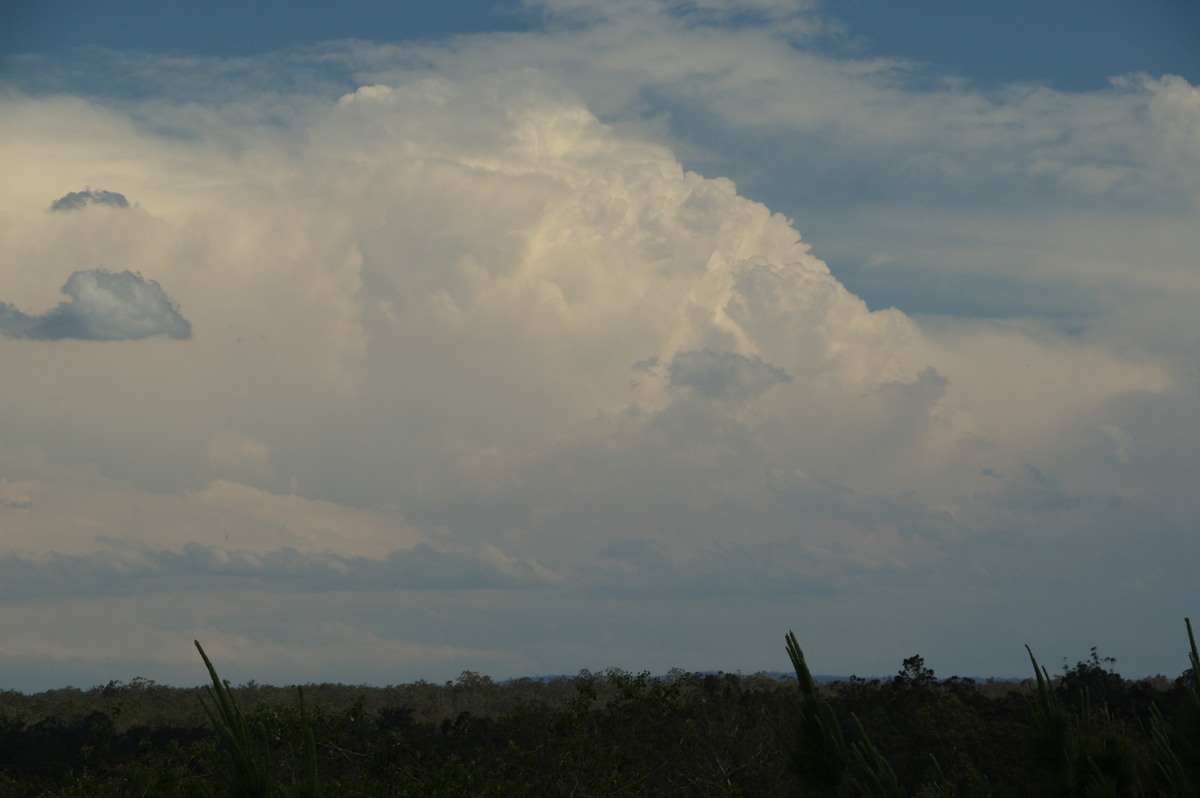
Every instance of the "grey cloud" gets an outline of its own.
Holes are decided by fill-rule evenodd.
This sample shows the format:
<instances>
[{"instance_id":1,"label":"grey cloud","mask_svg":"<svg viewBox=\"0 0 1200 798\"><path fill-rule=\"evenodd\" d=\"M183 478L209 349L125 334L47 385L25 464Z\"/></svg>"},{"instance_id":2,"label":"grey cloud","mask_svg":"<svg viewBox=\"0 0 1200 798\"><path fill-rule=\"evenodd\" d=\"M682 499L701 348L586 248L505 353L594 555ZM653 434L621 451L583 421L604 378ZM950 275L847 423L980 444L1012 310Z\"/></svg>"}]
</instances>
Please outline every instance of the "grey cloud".
<instances>
[{"instance_id":1,"label":"grey cloud","mask_svg":"<svg viewBox=\"0 0 1200 798\"><path fill-rule=\"evenodd\" d=\"M378 570L378 578L383 585L413 589L470 589L513 587L525 580L497 568L494 564L473 557L443 552L425 544L420 544L412 548L393 552ZM532 571L527 571L526 576L533 577Z\"/></svg>"},{"instance_id":2,"label":"grey cloud","mask_svg":"<svg viewBox=\"0 0 1200 798\"><path fill-rule=\"evenodd\" d=\"M647 358L636 362L631 366L632 370L651 374L655 374L662 365L661 361L655 356L651 356Z\"/></svg>"},{"instance_id":3,"label":"grey cloud","mask_svg":"<svg viewBox=\"0 0 1200 798\"><path fill-rule=\"evenodd\" d=\"M89 340L125 340L164 335L184 340L191 336L191 326L157 282L130 271L114 273L103 270L74 271L60 291L72 299L39 316L29 315L6 303L0 303L0 334L15 338L42 340L76 339Z\"/></svg>"},{"instance_id":4,"label":"grey cloud","mask_svg":"<svg viewBox=\"0 0 1200 798\"><path fill-rule=\"evenodd\" d=\"M52 554L36 560L14 554L0 557L0 597L24 600L67 595L133 595L151 592L210 591L235 587L266 588L287 592L502 589L545 584L548 578L535 562L519 560L499 564L472 553L445 552L423 544L412 548L395 550L382 560L327 552L301 552L290 546L267 552L232 550L191 542L178 552L154 549L106 537L100 541L109 547L88 555Z\"/></svg>"},{"instance_id":5,"label":"grey cloud","mask_svg":"<svg viewBox=\"0 0 1200 798\"><path fill-rule=\"evenodd\" d=\"M709 597L756 596L832 595L838 591L830 573L799 547L775 544L718 544L683 559L668 558L649 540L637 539L618 542L601 550L599 560L583 570L581 582L584 587L605 593L613 591L628 595Z\"/></svg>"},{"instance_id":6,"label":"grey cloud","mask_svg":"<svg viewBox=\"0 0 1200 798\"><path fill-rule=\"evenodd\" d=\"M945 394L949 384L949 379L942 375L932 366L927 366L917 375L917 379L913 382L888 382L876 389L876 393L900 401L916 406L923 407L935 403Z\"/></svg>"},{"instance_id":7,"label":"grey cloud","mask_svg":"<svg viewBox=\"0 0 1200 798\"><path fill-rule=\"evenodd\" d=\"M129 204L125 196L119 193L103 190L93 190L86 187L83 191L71 192L56 200L50 205L50 211L57 212L80 210L91 204L105 205L120 208L128 208Z\"/></svg>"},{"instance_id":8,"label":"grey cloud","mask_svg":"<svg viewBox=\"0 0 1200 798\"><path fill-rule=\"evenodd\" d=\"M765 362L757 356L752 359L733 352L718 352L706 349L676 353L668 368L669 385L673 388L689 388L694 393L709 399L721 401L730 401L754 398L778 384L791 382L793 378L784 370Z\"/></svg>"},{"instance_id":9,"label":"grey cloud","mask_svg":"<svg viewBox=\"0 0 1200 798\"><path fill-rule=\"evenodd\" d=\"M1049 477L1038 469L1030 465L1026 465L1009 477L1000 477L1005 480L1003 488L994 494L980 498L991 500L997 506L1025 513L1054 513L1063 512L1077 508L1082 504L1082 500L1077 496L1070 495L1061 488L1058 480Z\"/></svg>"}]
</instances>

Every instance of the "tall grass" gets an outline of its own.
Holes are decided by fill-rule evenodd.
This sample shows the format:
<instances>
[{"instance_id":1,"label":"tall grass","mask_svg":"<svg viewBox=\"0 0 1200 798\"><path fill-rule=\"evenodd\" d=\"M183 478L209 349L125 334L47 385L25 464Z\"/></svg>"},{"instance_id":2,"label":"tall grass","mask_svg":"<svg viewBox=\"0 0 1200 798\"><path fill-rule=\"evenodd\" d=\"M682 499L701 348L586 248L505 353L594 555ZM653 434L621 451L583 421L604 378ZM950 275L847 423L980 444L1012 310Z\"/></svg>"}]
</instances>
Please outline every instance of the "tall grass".
<instances>
[{"instance_id":1,"label":"tall grass","mask_svg":"<svg viewBox=\"0 0 1200 798\"><path fill-rule=\"evenodd\" d=\"M821 698L794 633L790 630L785 637L786 649L794 668L798 683L798 694L794 700L793 719L790 728L778 729L790 770L799 780L803 793L818 798L835 798L844 792L849 758L841 727L830 705Z\"/></svg>"},{"instance_id":2,"label":"tall grass","mask_svg":"<svg viewBox=\"0 0 1200 798\"><path fill-rule=\"evenodd\" d=\"M1185 619L1190 648L1190 668L1182 714L1173 728L1156 706L1152 706L1148 746L1140 754L1131 737L1103 704L1094 707L1085 689L1078 711L1066 707L1049 674L1026 645L1034 673L1036 689L1026 700L1031 786L1034 795L1077 798L1198 798L1200 794L1200 659L1190 619ZM850 746L832 708L820 695L794 633L788 632L785 646L797 676L797 693L793 699L790 723L777 729L789 769L799 782L799 795L821 798L899 798L906 794L885 755L874 745L858 716L850 715L858 737ZM921 795L946 796L954 794L951 782L935 758L932 763L932 780L923 786ZM994 792L981 778L969 779L972 794L988 795Z\"/></svg>"},{"instance_id":3,"label":"tall grass","mask_svg":"<svg viewBox=\"0 0 1200 798\"><path fill-rule=\"evenodd\" d=\"M860 738L847 747L842 728L831 706L820 696L794 632L789 631L785 637L786 649L796 674L799 690L794 700L791 725L777 730L787 757L790 770L800 781L801 795L817 798L837 798L855 793L872 798L900 798L904 795L894 770L872 742L858 718L854 717Z\"/></svg>"},{"instance_id":4,"label":"tall grass","mask_svg":"<svg viewBox=\"0 0 1200 798\"><path fill-rule=\"evenodd\" d=\"M220 679L211 661L198 641L193 641L208 671L212 685L206 686L205 695L199 698L210 721L228 747L230 760L226 777L232 794L238 798L263 798L272 794L276 782L268 770L269 752L267 735L260 733L261 746L267 749L264 756L259 755L255 739L245 715L230 689L229 682Z\"/></svg>"},{"instance_id":5,"label":"tall grass","mask_svg":"<svg viewBox=\"0 0 1200 798\"><path fill-rule=\"evenodd\" d=\"M271 737L261 722L251 725L232 692L228 681L220 679L211 661L198 641L194 641L209 673L212 685L207 687L200 700L206 714L228 749L228 769L223 773L231 794L239 798L266 798L283 792L282 778L275 767L270 744ZM299 779L292 792L300 798L319 798L322 793L318 776L315 738L302 687L297 686L300 715L300 756Z\"/></svg>"}]
</instances>

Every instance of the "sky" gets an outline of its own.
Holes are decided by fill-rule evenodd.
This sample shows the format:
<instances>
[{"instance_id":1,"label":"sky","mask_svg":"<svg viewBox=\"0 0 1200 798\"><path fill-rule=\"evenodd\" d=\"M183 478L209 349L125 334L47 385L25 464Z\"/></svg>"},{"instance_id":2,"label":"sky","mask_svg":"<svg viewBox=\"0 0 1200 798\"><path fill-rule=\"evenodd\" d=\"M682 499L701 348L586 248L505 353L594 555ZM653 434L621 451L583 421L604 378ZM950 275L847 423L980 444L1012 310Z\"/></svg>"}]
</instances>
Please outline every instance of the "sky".
<instances>
[{"instance_id":1,"label":"sky","mask_svg":"<svg viewBox=\"0 0 1200 798\"><path fill-rule=\"evenodd\" d=\"M1200 314L1200 10L1192 3L1155 0L1042 3L855 0L530 0L519 2L13 2L0 14L0 413L0 688L29 691L145 678L183 686L205 681L194 638L231 682L388 684L455 679L464 669L503 678L595 669L785 671L784 633L794 629L815 673L885 677L916 653L940 676L1026 676L1026 644L1050 666L1086 659L1093 645L1125 676L1178 675L1187 667L1185 625L1200 596Z\"/></svg>"}]
</instances>

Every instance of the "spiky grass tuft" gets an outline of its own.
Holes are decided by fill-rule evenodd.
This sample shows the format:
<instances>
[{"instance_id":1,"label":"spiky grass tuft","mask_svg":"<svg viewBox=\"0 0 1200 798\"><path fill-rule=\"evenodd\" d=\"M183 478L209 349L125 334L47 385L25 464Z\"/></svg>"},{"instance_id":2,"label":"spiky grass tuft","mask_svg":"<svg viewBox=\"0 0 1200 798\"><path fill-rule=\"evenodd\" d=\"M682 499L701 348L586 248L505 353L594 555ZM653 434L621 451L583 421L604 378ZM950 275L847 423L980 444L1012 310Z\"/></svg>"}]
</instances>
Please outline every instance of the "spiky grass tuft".
<instances>
[{"instance_id":1,"label":"spiky grass tuft","mask_svg":"<svg viewBox=\"0 0 1200 798\"><path fill-rule=\"evenodd\" d=\"M206 695L199 698L210 721L221 736L229 749L231 761L227 776L231 792L239 798L264 798L271 795L276 782L256 754L254 741L249 724L229 686L229 682L220 679L212 663L199 642L193 641L209 673L212 685L206 687Z\"/></svg>"}]
</instances>

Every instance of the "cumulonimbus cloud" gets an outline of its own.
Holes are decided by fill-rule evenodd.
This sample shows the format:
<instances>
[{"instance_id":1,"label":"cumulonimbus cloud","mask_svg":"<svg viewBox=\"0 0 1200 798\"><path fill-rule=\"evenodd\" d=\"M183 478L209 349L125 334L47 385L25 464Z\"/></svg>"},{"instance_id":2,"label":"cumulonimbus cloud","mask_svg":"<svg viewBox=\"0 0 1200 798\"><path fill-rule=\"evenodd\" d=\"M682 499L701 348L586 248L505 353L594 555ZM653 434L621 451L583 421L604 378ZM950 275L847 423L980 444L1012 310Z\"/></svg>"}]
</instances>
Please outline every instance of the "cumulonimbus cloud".
<instances>
[{"instance_id":1,"label":"cumulonimbus cloud","mask_svg":"<svg viewBox=\"0 0 1200 798\"><path fill-rule=\"evenodd\" d=\"M0 334L14 338L41 340L79 339L86 340L127 340L162 335L184 340L191 336L191 326L157 282L130 271L115 273L104 270L74 271L60 291L71 298L42 315L25 314L8 303L0 303Z\"/></svg>"},{"instance_id":2,"label":"cumulonimbus cloud","mask_svg":"<svg viewBox=\"0 0 1200 798\"><path fill-rule=\"evenodd\" d=\"M802 611L844 666L880 673L895 662L857 659L859 628L886 629L879 650L931 644L960 669L1004 655L1002 644L984 650L970 631L998 615L1027 619L1073 595L1078 635L1118 617L1140 628L1187 605L1196 503L1190 482L1200 416L1192 382L1174 388L1168 359L1194 339L1192 270L1170 266L1196 234L1182 213L1138 218L1053 206L1041 222L1073 235L991 247L999 216L1030 232L1026 186L1105 178L1113 149L1135 155L1112 190L1178 195L1191 184L1193 86L1157 84L1078 96L1023 90L988 99L959 89L915 90L889 66L821 60L751 19L732 34L705 23L735 6L722 0L686 17L602 7L621 26L574 24L511 39L482 37L418 49L349 44L325 51L358 68L336 103L326 86L258 102L266 78L235 86L223 62L206 75L190 60L188 85L228 103L170 105L179 85L124 114L103 99L4 96L3 162L26 170L0 198L5 297L26 309L57 265L109 263L158 277L205 331L182 358L170 347L42 346L0 341L17 378L0 382L0 577L20 607L0 617L6 684L53 684L40 656L79 659L105 680L124 655L132 672L163 678L145 667L177 638L191 667L190 625L238 638L246 657L321 662L319 677L396 679L396 650L445 651L472 639L479 649L403 678L473 670L504 674L568 671L583 665L775 667L747 656ZM908 295L941 291L945 282L894 269L951 251L942 266L986 289L996 276L1030 275L1043 290L1091 295L1128 280L1164 291L1162 304L1131 303L1114 325L1062 336L1027 318L916 317L855 295L841 251L909 281ZM37 317L0 305L0 336L123 337L138 306L154 318L137 335L187 333L169 299L128 274L82 273L59 308ZM121 188L146 206L123 210L88 188L44 208L64 188L38 164L46 129L68 131L55 151L59 171L104 186L120 163ZM918 214L897 185L944 200ZM265 668L256 678L295 680L296 673ZM1102 558L1123 578L1096 582ZM38 674L17 683L15 666Z\"/></svg>"}]
</instances>

